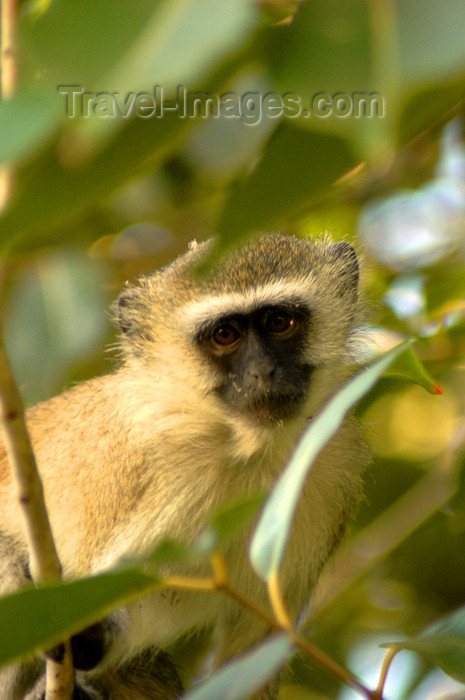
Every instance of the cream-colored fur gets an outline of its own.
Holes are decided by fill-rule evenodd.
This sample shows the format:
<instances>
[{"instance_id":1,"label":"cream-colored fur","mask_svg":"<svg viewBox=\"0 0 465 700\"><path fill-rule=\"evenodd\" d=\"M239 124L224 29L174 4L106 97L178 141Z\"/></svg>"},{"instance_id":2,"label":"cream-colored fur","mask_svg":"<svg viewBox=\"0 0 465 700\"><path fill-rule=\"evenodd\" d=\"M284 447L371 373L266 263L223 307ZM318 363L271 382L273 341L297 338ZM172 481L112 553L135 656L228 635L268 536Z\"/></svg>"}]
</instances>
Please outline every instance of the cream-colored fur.
<instances>
[{"instance_id":1,"label":"cream-colored fur","mask_svg":"<svg viewBox=\"0 0 465 700\"><path fill-rule=\"evenodd\" d=\"M43 482L57 548L67 578L108 569L123 557L146 553L167 535L192 543L201 532L211 510L237 496L269 490L285 464L298 437L310 419L344 378L350 334L357 317L357 297L349 276L354 265L350 256L332 254L331 244L305 244L313 266L306 270L297 258L294 278L284 279L280 294L280 279L251 279L245 293L239 260L234 268L237 279L220 291L213 271L210 282L183 284L189 270L206 249L200 245L157 276L142 280L139 288L128 288L128 303L122 301L123 361L117 372L81 384L59 396L29 410L28 423ZM314 367L309 394L300 414L284 423L264 424L236 414L214 393L215 371L192 340L193 327L212 309L213 315L221 314L221 297L229 314L232 305L260 303L271 292L278 301L299 294L313 312L306 355ZM357 425L350 416L313 466L302 496L281 575L286 601L294 617L305 606L326 560L340 539L358 497L367 456ZM218 594L175 592L150 596L113 613L121 631L103 663L88 676L98 678L106 668L119 668L148 647L163 647L185 633L212 624L218 663L245 650L267 633L266 628L238 606ZM264 588L247 563L247 537L239 537L225 554L234 585L246 596L267 606ZM3 455L0 470L0 519L8 542L14 542L18 556L26 551L19 509ZM301 257L303 242L265 235L256 246L263 257L258 264L266 277L266 255L279 242ZM5 571L4 591L18 586L17 562L0 548L0 573ZM23 697L12 690L13 680L6 681L1 700ZM260 697L275 698L276 686L270 685ZM156 697L167 700L173 697L170 685ZM117 687L109 693L111 700L119 699Z\"/></svg>"}]
</instances>

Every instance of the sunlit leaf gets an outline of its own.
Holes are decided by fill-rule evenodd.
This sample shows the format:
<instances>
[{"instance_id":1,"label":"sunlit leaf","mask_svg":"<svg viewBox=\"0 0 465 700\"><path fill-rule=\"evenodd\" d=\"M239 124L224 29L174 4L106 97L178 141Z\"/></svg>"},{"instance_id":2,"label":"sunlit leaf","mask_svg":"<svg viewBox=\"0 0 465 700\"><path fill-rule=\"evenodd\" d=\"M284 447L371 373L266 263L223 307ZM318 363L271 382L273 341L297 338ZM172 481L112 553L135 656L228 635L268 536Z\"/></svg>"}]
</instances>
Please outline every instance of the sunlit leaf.
<instances>
[{"instance_id":1,"label":"sunlit leaf","mask_svg":"<svg viewBox=\"0 0 465 700\"><path fill-rule=\"evenodd\" d=\"M301 439L288 466L281 476L268 499L253 536L250 551L250 559L253 567L259 576L267 580L278 570L283 559L294 514L303 485L311 467L322 448L336 432L350 408L369 391L396 358L408 349L412 341L407 340L381 356L344 385L313 420Z\"/></svg>"},{"instance_id":2,"label":"sunlit leaf","mask_svg":"<svg viewBox=\"0 0 465 700\"><path fill-rule=\"evenodd\" d=\"M229 663L219 670L208 680L186 694L186 700L239 700L248 698L262 687L285 663L293 653L293 648L287 636L279 634L271 637L240 658Z\"/></svg>"},{"instance_id":3,"label":"sunlit leaf","mask_svg":"<svg viewBox=\"0 0 465 700\"><path fill-rule=\"evenodd\" d=\"M430 394L442 394L442 389L434 379L427 371L417 356L412 348L408 348L408 350L395 360L391 366L387 371L387 375L398 376L414 382L426 389Z\"/></svg>"},{"instance_id":4,"label":"sunlit leaf","mask_svg":"<svg viewBox=\"0 0 465 700\"><path fill-rule=\"evenodd\" d=\"M424 655L448 674L461 682L465 682L465 607L462 607L449 615L431 624L416 638L394 644L384 645L399 649L408 649Z\"/></svg>"}]
</instances>

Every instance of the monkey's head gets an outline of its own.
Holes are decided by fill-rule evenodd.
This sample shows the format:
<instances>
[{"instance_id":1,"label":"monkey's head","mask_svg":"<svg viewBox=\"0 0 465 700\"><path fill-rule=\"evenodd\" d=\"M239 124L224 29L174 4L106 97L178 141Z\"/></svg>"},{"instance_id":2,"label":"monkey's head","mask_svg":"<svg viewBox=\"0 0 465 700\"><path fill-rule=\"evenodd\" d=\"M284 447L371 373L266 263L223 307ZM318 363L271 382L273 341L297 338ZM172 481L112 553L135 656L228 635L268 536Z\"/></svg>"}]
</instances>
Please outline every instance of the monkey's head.
<instances>
[{"instance_id":1,"label":"monkey's head","mask_svg":"<svg viewBox=\"0 0 465 700\"><path fill-rule=\"evenodd\" d=\"M301 413L313 388L317 390L320 372L335 376L335 385L347 355L347 342L358 315L358 262L353 248L347 242L332 243L327 240L300 239L280 234L264 234L216 261L212 241L200 245L194 244L187 253L159 272L141 279L138 286L129 286L121 293L117 305L117 321L123 332L122 343L123 355L128 363L154 367L165 378L172 375L178 390L188 392L190 387L198 394L215 396L229 411L262 424L278 424ZM198 274L198 264L206 260L211 266L205 274Z\"/></svg>"}]
</instances>

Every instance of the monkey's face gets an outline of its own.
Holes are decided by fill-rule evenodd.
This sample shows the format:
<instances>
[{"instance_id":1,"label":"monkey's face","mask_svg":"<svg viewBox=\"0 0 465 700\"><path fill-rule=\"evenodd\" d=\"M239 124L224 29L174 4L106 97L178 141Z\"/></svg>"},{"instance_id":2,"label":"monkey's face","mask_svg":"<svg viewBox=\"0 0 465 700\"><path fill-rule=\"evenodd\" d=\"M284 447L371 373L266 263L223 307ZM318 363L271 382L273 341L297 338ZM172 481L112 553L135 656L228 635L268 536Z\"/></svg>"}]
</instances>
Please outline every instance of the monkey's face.
<instances>
[{"instance_id":1,"label":"monkey's face","mask_svg":"<svg viewBox=\"0 0 465 700\"><path fill-rule=\"evenodd\" d=\"M278 305L267 305L259 307L249 313L231 314L204 324L196 337L198 344L217 367L219 379L215 391L232 411L245 415L261 423L278 423L299 413L303 402L308 394L312 366L304 361L302 350L310 320L309 310L290 304Z\"/></svg>"},{"instance_id":2,"label":"monkey's face","mask_svg":"<svg viewBox=\"0 0 465 700\"><path fill-rule=\"evenodd\" d=\"M291 419L305 419L316 410L341 380L347 356L347 344L358 315L358 262L353 248L348 243L332 243L327 240L298 239L280 234L262 234L241 247L211 260L212 241L192 247L187 253L159 272L141 279L137 286L128 286L119 296L116 317L122 331L121 346L126 363L153 369L155 391L187 391L191 402L215 395L214 408L218 408L218 399L233 417L240 415L260 425L276 426ZM208 260L207 271L197 268Z\"/></svg>"}]
</instances>

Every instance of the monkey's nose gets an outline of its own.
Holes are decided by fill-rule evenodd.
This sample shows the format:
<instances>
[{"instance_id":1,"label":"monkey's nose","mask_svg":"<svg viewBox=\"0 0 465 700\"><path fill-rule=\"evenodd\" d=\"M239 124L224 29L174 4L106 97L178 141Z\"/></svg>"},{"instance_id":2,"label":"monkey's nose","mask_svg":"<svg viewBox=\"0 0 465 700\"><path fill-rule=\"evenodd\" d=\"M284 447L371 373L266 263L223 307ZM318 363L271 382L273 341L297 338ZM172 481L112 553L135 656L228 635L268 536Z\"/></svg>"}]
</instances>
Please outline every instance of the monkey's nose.
<instances>
[{"instance_id":1,"label":"monkey's nose","mask_svg":"<svg viewBox=\"0 0 465 700\"><path fill-rule=\"evenodd\" d=\"M263 388L268 387L276 368L276 363L270 358L262 357L249 364L246 373L247 384L251 387L258 388Z\"/></svg>"}]
</instances>

